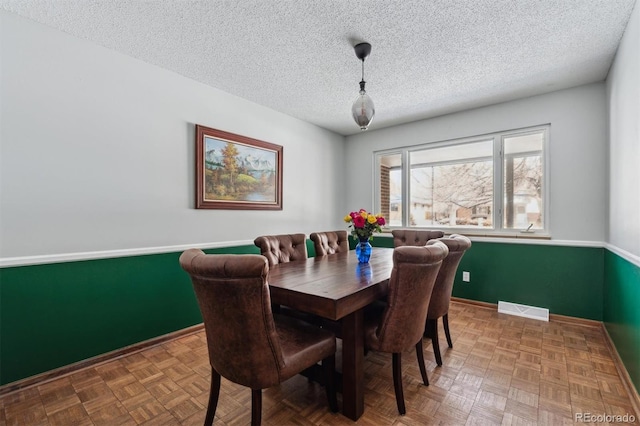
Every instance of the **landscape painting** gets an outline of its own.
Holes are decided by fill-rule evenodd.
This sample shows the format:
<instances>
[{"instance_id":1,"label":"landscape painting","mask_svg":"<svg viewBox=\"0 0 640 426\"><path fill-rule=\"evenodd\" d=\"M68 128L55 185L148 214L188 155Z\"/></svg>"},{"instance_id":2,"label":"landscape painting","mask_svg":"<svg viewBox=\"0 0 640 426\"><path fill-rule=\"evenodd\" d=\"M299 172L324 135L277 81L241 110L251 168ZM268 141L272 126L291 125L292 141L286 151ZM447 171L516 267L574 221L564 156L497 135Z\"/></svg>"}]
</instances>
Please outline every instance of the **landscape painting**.
<instances>
[{"instance_id":1,"label":"landscape painting","mask_svg":"<svg viewBox=\"0 0 640 426\"><path fill-rule=\"evenodd\" d=\"M196 208L211 209L245 209L282 210L282 146L259 140L223 131L196 125L196 193Z\"/></svg>"}]
</instances>

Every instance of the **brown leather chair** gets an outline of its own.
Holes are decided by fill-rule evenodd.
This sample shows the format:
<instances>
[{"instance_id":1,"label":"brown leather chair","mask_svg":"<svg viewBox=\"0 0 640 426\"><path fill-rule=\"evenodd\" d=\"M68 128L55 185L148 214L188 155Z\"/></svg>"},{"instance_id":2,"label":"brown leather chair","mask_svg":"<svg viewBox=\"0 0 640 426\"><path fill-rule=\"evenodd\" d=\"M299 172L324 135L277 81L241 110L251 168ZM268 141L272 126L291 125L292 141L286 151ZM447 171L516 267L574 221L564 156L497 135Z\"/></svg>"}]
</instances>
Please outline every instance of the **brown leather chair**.
<instances>
[{"instance_id":1,"label":"brown leather chair","mask_svg":"<svg viewBox=\"0 0 640 426\"><path fill-rule=\"evenodd\" d=\"M405 246L424 246L430 240L440 238L444 236L444 232L435 230L425 230L403 229L391 230L394 238L394 247Z\"/></svg>"},{"instance_id":2,"label":"brown leather chair","mask_svg":"<svg viewBox=\"0 0 640 426\"><path fill-rule=\"evenodd\" d=\"M316 257L319 256L329 255L349 251L348 235L346 230L339 230L335 231L315 232L310 234L310 239L313 241L316 254ZM322 318L307 318L306 320L314 324L318 324L334 332L338 338L341 338L341 331L340 322Z\"/></svg>"},{"instance_id":3,"label":"brown leather chair","mask_svg":"<svg viewBox=\"0 0 640 426\"><path fill-rule=\"evenodd\" d=\"M253 242L261 250L261 255L265 256L268 260L270 267L280 263L286 263L291 261L306 260L308 257L305 234L301 233L297 234L267 235L257 237ZM272 304L272 309L274 313L283 314L317 324L321 321L317 317L276 304Z\"/></svg>"},{"instance_id":4,"label":"brown leather chair","mask_svg":"<svg viewBox=\"0 0 640 426\"><path fill-rule=\"evenodd\" d=\"M316 254L316 256L320 256L344 252L349 250L348 236L346 230L340 230L336 231L318 232L310 234L310 239L313 241Z\"/></svg>"},{"instance_id":5,"label":"brown leather chair","mask_svg":"<svg viewBox=\"0 0 640 426\"><path fill-rule=\"evenodd\" d=\"M392 353L394 389L399 413L406 414L403 393L401 371L401 353L415 347L418 362L424 384L429 384L424 362L422 341L428 306L435 281L443 259L448 255L447 245L436 243L429 246L418 247L408 246L395 248L393 256L394 266L390 275L387 302L381 313L374 315L368 314L365 319L365 345L367 349Z\"/></svg>"},{"instance_id":6,"label":"brown leather chair","mask_svg":"<svg viewBox=\"0 0 640 426\"><path fill-rule=\"evenodd\" d=\"M449 250L449 254L441 266L433 291L427 313L427 319L425 325L425 336L431 338L434 354L438 365L442 366L442 360L439 346L437 322L438 318L442 317L443 326L449 348L453 348L448 321L448 313L455 275L461 259L464 254L471 246L471 241L467 237L457 234L453 234L448 237L441 238L429 241L427 246L441 242L447 245Z\"/></svg>"},{"instance_id":7,"label":"brown leather chair","mask_svg":"<svg viewBox=\"0 0 640 426\"><path fill-rule=\"evenodd\" d=\"M332 333L296 319L272 315L267 277L269 268L266 258L260 255L206 255L200 250L192 249L184 252L179 259L181 267L190 274L196 296L204 322L210 363L212 368L210 396L204 425L212 425L215 414L220 390L221 376L252 389L252 425L261 424L262 389L274 386L297 374L321 361L325 374L326 391L331 411L338 411L334 382L336 341Z\"/></svg>"},{"instance_id":8,"label":"brown leather chair","mask_svg":"<svg viewBox=\"0 0 640 426\"><path fill-rule=\"evenodd\" d=\"M291 261L307 259L308 255L307 256L306 238L305 234L285 234L281 235L269 235L261 236L255 239L254 243L260 250L262 255L266 257L270 266Z\"/></svg>"}]
</instances>

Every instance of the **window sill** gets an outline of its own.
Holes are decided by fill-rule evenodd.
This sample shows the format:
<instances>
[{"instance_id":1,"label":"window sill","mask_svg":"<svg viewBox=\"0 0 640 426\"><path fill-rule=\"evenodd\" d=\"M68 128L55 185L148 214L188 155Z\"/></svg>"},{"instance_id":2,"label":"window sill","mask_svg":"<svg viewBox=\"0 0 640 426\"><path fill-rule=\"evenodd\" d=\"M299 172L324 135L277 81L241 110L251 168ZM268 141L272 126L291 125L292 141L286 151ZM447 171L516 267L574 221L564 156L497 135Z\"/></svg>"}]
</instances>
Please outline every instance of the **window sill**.
<instances>
[{"instance_id":1,"label":"window sill","mask_svg":"<svg viewBox=\"0 0 640 426\"><path fill-rule=\"evenodd\" d=\"M507 238L528 239L551 240L551 236L547 234L526 232L500 233L492 233L470 232L465 232L464 235L466 236L494 238ZM450 233L445 232L446 236Z\"/></svg>"},{"instance_id":2,"label":"window sill","mask_svg":"<svg viewBox=\"0 0 640 426\"><path fill-rule=\"evenodd\" d=\"M470 237L497 238L504 238L540 240L551 240L551 236L549 234L530 232L499 232L501 233L493 232L490 233L486 232L481 232L461 229L459 230L449 230L439 229L445 233L445 235L458 234ZM391 234L392 229L383 229L383 234ZM416 228L394 228L397 229L418 229Z\"/></svg>"}]
</instances>

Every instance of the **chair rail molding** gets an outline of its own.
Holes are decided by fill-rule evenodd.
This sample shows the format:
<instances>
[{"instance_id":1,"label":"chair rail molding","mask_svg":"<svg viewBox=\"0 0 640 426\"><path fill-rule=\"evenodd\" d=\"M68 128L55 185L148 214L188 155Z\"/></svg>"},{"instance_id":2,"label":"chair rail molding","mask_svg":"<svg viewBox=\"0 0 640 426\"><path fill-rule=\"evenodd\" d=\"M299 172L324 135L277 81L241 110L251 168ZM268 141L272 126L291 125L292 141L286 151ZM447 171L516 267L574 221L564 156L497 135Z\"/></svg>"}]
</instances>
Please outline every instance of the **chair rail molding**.
<instances>
[{"instance_id":1,"label":"chair rail molding","mask_svg":"<svg viewBox=\"0 0 640 426\"><path fill-rule=\"evenodd\" d=\"M605 243L603 247L633 264L640 267L640 256L635 255L625 250L613 245L609 243Z\"/></svg>"},{"instance_id":2,"label":"chair rail molding","mask_svg":"<svg viewBox=\"0 0 640 426\"><path fill-rule=\"evenodd\" d=\"M140 248L98 251L69 253L46 255L0 258L0 268L4 268L18 266L26 266L44 264L60 263L87 260L103 259L165 253L178 252L192 248L207 249L253 245L253 240L240 240L234 241L200 243Z\"/></svg>"}]
</instances>

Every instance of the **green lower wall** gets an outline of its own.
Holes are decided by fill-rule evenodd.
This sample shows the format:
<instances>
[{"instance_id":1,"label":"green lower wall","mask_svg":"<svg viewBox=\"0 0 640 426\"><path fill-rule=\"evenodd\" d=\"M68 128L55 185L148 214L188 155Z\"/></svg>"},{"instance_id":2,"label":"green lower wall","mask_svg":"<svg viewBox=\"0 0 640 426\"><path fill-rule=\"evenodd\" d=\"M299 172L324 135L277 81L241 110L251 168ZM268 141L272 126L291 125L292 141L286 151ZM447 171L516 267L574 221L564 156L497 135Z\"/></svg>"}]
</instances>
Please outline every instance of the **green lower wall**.
<instances>
[{"instance_id":1,"label":"green lower wall","mask_svg":"<svg viewBox=\"0 0 640 426\"><path fill-rule=\"evenodd\" d=\"M6 268L0 269L0 386L8 383L70 364L197 324L202 321L189 278L179 266L178 259L181 253L151 255ZM207 253L260 253L256 246L206 250Z\"/></svg>"},{"instance_id":2,"label":"green lower wall","mask_svg":"<svg viewBox=\"0 0 640 426\"><path fill-rule=\"evenodd\" d=\"M6 268L0 269L0 386L9 383L197 324L201 319L189 278L180 268L178 262L179 252L141 256ZM454 296L493 303L501 300L549 308L552 313L603 321L603 306L604 248L594 248L475 242L463 258L454 287ZM258 253L257 247L252 246L205 250L209 253ZM376 237L372 245L392 247L392 238ZM471 272L471 283L461 282L462 270ZM308 240L309 256L316 254ZM628 316L622 319L622 328L627 324ZM634 316L636 334L638 319ZM637 354L637 343L631 349Z\"/></svg>"},{"instance_id":3,"label":"green lower wall","mask_svg":"<svg viewBox=\"0 0 640 426\"><path fill-rule=\"evenodd\" d=\"M454 284L453 295L461 298L494 303L503 301L541 307L549 309L550 313L602 321L603 248L556 246L533 244L516 244L485 242L473 242L472 246L462 258ZM393 247L393 240L389 238L375 238L372 245ZM462 282L462 271L470 271L470 282Z\"/></svg>"},{"instance_id":4,"label":"green lower wall","mask_svg":"<svg viewBox=\"0 0 640 426\"><path fill-rule=\"evenodd\" d=\"M638 392L640 392L640 267L607 250L604 256L604 294L603 303L604 307L603 320L621 358Z\"/></svg>"},{"instance_id":5,"label":"green lower wall","mask_svg":"<svg viewBox=\"0 0 640 426\"><path fill-rule=\"evenodd\" d=\"M460 275L456 280L453 295L458 297L494 303L504 301L547 308L550 313L602 321L603 248L595 248L512 244L499 244L475 242L470 250L465 254L458 269ZM462 270L471 272L471 280L468 284L461 281Z\"/></svg>"}]
</instances>

